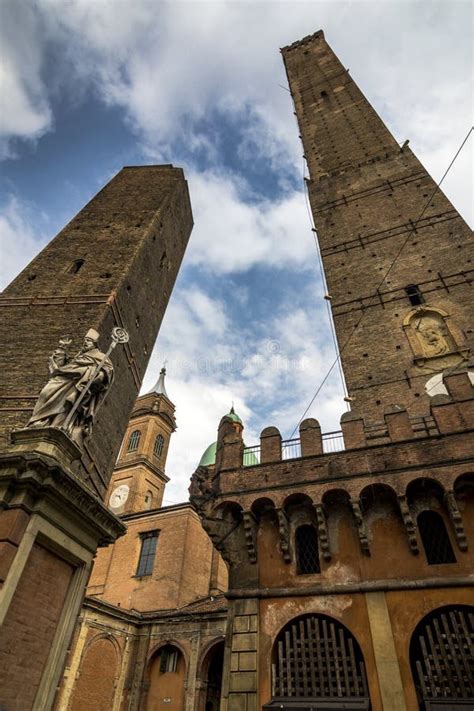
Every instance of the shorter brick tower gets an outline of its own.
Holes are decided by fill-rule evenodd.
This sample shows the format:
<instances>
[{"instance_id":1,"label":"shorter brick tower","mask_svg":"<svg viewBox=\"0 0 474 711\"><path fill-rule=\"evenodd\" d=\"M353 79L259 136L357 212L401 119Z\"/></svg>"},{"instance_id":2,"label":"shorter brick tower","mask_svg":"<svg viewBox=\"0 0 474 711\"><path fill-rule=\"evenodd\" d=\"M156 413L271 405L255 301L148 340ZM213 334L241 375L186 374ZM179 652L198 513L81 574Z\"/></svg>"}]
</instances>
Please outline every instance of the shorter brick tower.
<instances>
[{"instance_id":1,"label":"shorter brick tower","mask_svg":"<svg viewBox=\"0 0 474 711\"><path fill-rule=\"evenodd\" d=\"M45 711L50 710L97 547L107 545L125 532L125 526L103 503L120 445L177 275L192 226L192 215L187 187L182 170L168 165L123 168L69 223L0 295L0 605L0 704L1 708ZM75 391L84 393L101 381L101 361L96 360L98 370L83 368L80 383L77 370L52 376L58 365L51 357L59 350L66 370L74 362L84 362L84 348L88 349L86 334L96 339L99 354L109 352L113 376L102 407L90 410L90 421L81 441L73 439L47 417L34 429L28 426L40 393L51 386L57 397L47 396L55 415L70 402L81 403ZM129 340L110 352L111 336L127 331ZM67 399L60 391L70 376ZM58 349L68 343L71 350Z\"/></svg>"},{"instance_id":2,"label":"shorter brick tower","mask_svg":"<svg viewBox=\"0 0 474 711\"><path fill-rule=\"evenodd\" d=\"M117 514L126 514L161 507L165 485L169 480L165 473L165 468L171 434L176 430L175 408L167 395L164 382L166 371L163 366L157 383L149 392L138 398L134 406L121 451L110 485L109 507Z\"/></svg>"}]
</instances>

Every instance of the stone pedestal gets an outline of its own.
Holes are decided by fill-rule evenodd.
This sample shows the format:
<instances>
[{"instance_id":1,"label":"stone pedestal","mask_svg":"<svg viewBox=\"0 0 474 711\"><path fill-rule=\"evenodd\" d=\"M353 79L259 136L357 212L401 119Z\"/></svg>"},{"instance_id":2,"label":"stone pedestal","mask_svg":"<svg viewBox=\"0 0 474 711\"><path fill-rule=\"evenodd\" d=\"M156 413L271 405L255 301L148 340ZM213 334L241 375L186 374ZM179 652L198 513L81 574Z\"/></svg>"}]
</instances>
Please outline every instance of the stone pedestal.
<instances>
[{"instance_id":1,"label":"stone pedestal","mask_svg":"<svg viewBox=\"0 0 474 711\"><path fill-rule=\"evenodd\" d=\"M81 452L62 431L49 428L42 430L21 430L13 433L11 449L0 458L0 706L13 709L46 711L51 708L67 650L97 547L107 545L125 532L125 527L87 486L88 474L81 459Z\"/></svg>"}]
</instances>

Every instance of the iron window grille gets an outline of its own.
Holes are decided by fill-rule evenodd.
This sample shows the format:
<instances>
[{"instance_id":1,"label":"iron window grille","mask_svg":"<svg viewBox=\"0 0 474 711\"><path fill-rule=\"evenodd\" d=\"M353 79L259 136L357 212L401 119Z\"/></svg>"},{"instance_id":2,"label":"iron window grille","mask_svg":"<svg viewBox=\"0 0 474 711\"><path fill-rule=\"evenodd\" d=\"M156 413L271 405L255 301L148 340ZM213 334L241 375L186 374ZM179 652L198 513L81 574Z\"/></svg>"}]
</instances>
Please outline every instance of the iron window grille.
<instances>
[{"instance_id":1,"label":"iron window grille","mask_svg":"<svg viewBox=\"0 0 474 711\"><path fill-rule=\"evenodd\" d=\"M422 709L444 709L449 710L473 708L474 700L474 606L446 606L432 611L419 623L413 634L410 646L410 662L419 701Z\"/></svg>"},{"instance_id":2,"label":"iron window grille","mask_svg":"<svg viewBox=\"0 0 474 711\"><path fill-rule=\"evenodd\" d=\"M312 574L321 573L318 549L317 533L315 527L311 525L303 525L296 528L295 541L297 564L297 574Z\"/></svg>"},{"instance_id":3,"label":"iron window grille","mask_svg":"<svg viewBox=\"0 0 474 711\"><path fill-rule=\"evenodd\" d=\"M152 574L153 570L159 531L155 530L140 534L141 542L141 547L138 565L137 568L136 576L140 577Z\"/></svg>"},{"instance_id":4,"label":"iron window grille","mask_svg":"<svg viewBox=\"0 0 474 711\"><path fill-rule=\"evenodd\" d=\"M355 699L368 701L368 691L364 661L359 645L349 630L338 621L325 615L307 615L296 619L285 626L278 636L275 645L272 663L272 697L277 701L281 699L283 708L290 708L283 702L292 698L309 699L314 700L314 709L339 708L353 708L349 701ZM341 702L340 707L333 702L336 696ZM357 708L368 708L367 702ZM327 707L323 702L332 701Z\"/></svg>"}]
</instances>

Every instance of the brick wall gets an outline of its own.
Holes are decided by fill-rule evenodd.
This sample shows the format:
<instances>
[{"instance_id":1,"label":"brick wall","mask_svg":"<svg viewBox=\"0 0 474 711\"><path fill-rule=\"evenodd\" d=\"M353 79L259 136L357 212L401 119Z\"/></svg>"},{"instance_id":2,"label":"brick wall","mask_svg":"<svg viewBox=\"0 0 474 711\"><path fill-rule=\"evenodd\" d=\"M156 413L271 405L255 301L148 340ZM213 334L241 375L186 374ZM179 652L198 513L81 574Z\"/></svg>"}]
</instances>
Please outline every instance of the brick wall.
<instances>
[{"instance_id":1,"label":"brick wall","mask_svg":"<svg viewBox=\"0 0 474 711\"><path fill-rule=\"evenodd\" d=\"M463 329L472 352L474 341L472 326L469 322L474 258L474 243L472 232L440 190L430 199L436 185L409 148L402 150L327 43L321 31L282 50L310 176L308 189L328 286L345 376L354 411L371 420L381 419L384 406L399 403L415 415L427 408L428 399L424 392L425 383L434 372L444 369L457 359L430 361L430 368L418 368L402 323L413 308L405 292L406 285L418 284L428 305L445 311L456 326ZM352 332L363 313L362 327ZM382 279L397 258L383 285Z\"/></svg>"},{"instance_id":2,"label":"brick wall","mask_svg":"<svg viewBox=\"0 0 474 711\"><path fill-rule=\"evenodd\" d=\"M93 484L99 494L103 495L127 425L185 249L192 225L192 217L187 188L182 171L171 166L148 166L123 169L58 235L7 288L0 298L1 324L0 339L4 346L0 360L0 406L2 410L2 422L0 426L0 448L8 447L10 430L26 425L39 392L47 380L47 360L61 336L69 333L78 349L87 330L92 326L101 333L100 348L106 351L113 326L124 325L130 333L130 345L117 347L113 355L116 379L95 422L92 436L87 443L87 449L99 472L98 478ZM77 273L70 273L76 259L85 261Z\"/></svg>"},{"instance_id":3,"label":"brick wall","mask_svg":"<svg viewBox=\"0 0 474 711\"><path fill-rule=\"evenodd\" d=\"M72 566L47 549L38 544L34 544L9 608L3 625L0 640L0 706L4 705L10 711L22 711L31 707L37 691L61 614L69 586L74 570Z\"/></svg>"},{"instance_id":4,"label":"brick wall","mask_svg":"<svg viewBox=\"0 0 474 711\"><path fill-rule=\"evenodd\" d=\"M87 594L97 595L103 600L128 609L132 608L141 611L181 607L197 599L208 595L211 578L212 544L202 527L199 519L189 504L165 508L160 511L124 516L128 532L111 547L98 551ZM152 530L159 530L154 566L152 574L138 578L136 574L141 545L140 534ZM222 570L219 575L219 582L223 581Z\"/></svg>"},{"instance_id":5,"label":"brick wall","mask_svg":"<svg viewBox=\"0 0 474 711\"><path fill-rule=\"evenodd\" d=\"M69 707L70 711L76 711L107 710L112 709L115 687L116 677L120 670L120 652L112 641L103 636L92 634L93 639L89 643L84 652L73 696Z\"/></svg>"}]
</instances>

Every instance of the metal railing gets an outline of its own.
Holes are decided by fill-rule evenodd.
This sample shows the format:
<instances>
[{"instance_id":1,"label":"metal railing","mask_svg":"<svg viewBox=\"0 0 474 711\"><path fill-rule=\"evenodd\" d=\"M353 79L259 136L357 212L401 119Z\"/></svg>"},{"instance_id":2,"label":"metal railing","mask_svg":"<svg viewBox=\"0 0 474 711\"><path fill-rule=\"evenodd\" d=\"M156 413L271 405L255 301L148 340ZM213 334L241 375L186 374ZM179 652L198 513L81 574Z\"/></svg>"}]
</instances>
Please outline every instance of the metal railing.
<instances>
[{"instance_id":1,"label":"metal railing","mask_svg":"<svg viewBox=\"0 0 474 711\"><path fill-rule=\"evenodd\" d=\"M345 449L342 431L336 431L322 434L323 454L339 452ZM287 440L282 440L281 447L281 460L288 460L301 458L302 454L301 449L301 441L299 437ZM243 462L243 466L254 466L261 463L261 448L259 444L251 447L244 447Z\"/></svg>"},{"instance_id":2,"label":"metal railing","mask_svg":"<svg viewBox=\"0 0 474 711\"><path fill-rule=\"evenodd\" d=\"M301 442L299 438L295 438L287 440L283 440L281 444L282 452L282 460L285 460L299 458L301 457Z\"/></svg>"},{"instance_id":3,"label":"metal railing","mask_svg":"<svg viewBox=\"0 0 474 711\"><path fill-rule=\"evenodd\" d=\"M256 465L260 463L260 449L261 449L260 445L257 445L249 447L244 447L243 458L243 466L252 466Z\"/></svg>"},{"instance_id":4,"label":"metal railing","mask_svg":"<svg viewBox=\"0 0 474 711\"><path fill-rule=\"evenodd\" d=\"M342 451L346 448L345 447L342 431L335 431L331 432L322 434L323 454L332 453Z\"/></svg>"}]
</instances>

